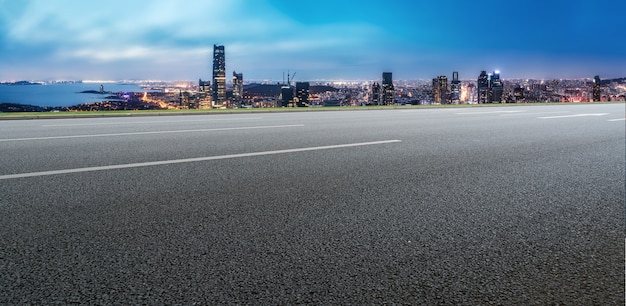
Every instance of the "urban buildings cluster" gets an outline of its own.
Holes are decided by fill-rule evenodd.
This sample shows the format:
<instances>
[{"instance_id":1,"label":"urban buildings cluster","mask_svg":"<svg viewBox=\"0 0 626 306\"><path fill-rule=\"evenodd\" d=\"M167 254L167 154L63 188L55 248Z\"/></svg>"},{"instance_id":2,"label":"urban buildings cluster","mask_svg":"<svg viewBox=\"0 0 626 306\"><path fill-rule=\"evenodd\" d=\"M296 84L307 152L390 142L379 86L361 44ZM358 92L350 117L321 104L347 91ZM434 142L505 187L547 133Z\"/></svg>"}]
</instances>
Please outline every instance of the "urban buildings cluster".
<instances>
[{"instance_id":1,"label":"urban buildings cluster","mask_svg":"<svg viewBox=\"0 0 626 306\"><path fill-rule=\"evenodd\" d=\"M604 82L597 76L592 80L554 80L550 81L534 80L503 80L497 70L490 73L484 70L473 80L461 80L457 71L452 72L450 81L444 74L433 78L432 82L412 81L394 82L392 72L383 72L381 81L367 82L318 82L314 84L302 81L293 82L296 73L287 73L287 79L275 84L258 84L245 86L242 73L233 72L231 84L227 84L225 50L223 45L213 45L213 73L211 81L198 80L197 91L191 90L179 91L178 107L206 109L212 108L253 107L301 107L320 106L369 105L373 106L403 104L478 104L501 103L615 101L625 100L626 88L621 80ZM320 86L326 90L320 92ZM269 87L275 86L276 90Z\"/></svg>"}]
</instances>

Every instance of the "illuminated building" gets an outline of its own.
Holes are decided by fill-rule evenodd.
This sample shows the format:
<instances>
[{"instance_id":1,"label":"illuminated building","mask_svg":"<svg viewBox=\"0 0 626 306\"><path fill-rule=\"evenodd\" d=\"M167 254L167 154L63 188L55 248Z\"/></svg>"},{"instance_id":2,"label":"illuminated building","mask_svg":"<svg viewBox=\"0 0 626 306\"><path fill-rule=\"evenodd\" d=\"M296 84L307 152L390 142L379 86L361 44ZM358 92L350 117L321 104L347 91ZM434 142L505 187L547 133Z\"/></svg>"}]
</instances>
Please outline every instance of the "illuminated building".
<instances>
[{"instance_id":1,"label":"illuminated building","mask_svg":"<svg viewBox=\"0 0 626 306\"><path fill-rule=\"evenodd\" d=\"M381 105L381 88L379 83L375 82L372 85L372 90L370 101L371 105Z\"/></svg>"},{"instance_id":2,"label":"illuminated building","mask_svg":"<svg viewBox=\"0 0 626 306\"><path fill-rule=\"evenodd\" d=\"M225 106L226 100L226 80L225 57L224 45L214 45L213 62L213 78L212 97L214 102L216 106Z\"/></svg>"},{"instance_id":3,"label":"illuminated building","mask_svg":"<svg viewBox=\"0 0 626 306\"><path fill-rule=\"evenodd\" d=\"M297 106L300 107L305 107L309 105L309 89L310 85L309 82L296 82L296 96Z\"/></svg>"},{"instance_id":4,"label":"illuminated building","mask_svg":"<svg viewBox=\"0 0 626 306\"><path fill-rule=\"evenodd\" d=\"M392 73L390 72L383 72L382 77L383 77L382 88L383 91L382 96L383 96L382 101L383 99L382 104L386 105L390 105L394 104L394 94L395 92L393 83L392 78Z\"/></svg>"},{"instance_id":5,"label":"illuminated building","mask_svg":"<svg viewBox=\"0 0 626 306\"><path fill-rule=\"evenodd\" d=\"M601 80L599 76L597 75L596 75L593 80L592 94L592 98L594 102L598 102L601 101Z\"/></svg>"},{"instance_id":6,"label":"illuminated building","mask_svg":"<svg viewBox=\"0 0 626 306\"><path fill-rule=\"evenodd\" d=\"M238 105L242 102L243 98L243 74L241 73L236 73L234 70L232 79L233 85L233 91L232 95L233 97L233 102L237 104Z\"/></svg>"},{"instance_id":7,"label":"illuminated building","mask_svg":"<svg viewBox=\"0 0 626 306\"><path fill-rule=\"evenodd\" d=\"M438 77L433 79L432 84L432 98L434 103L445 104L449 103L448 102L448 90L447 77L445 76L440 76Z\"/></svg>"},{"instance_id":8,"label":"illuminated building","mask_svg":"<svg viewBox=\"0 0 626 306\"><path fill-rule=\"evenodd\" d=\"M209 81L204 81L201 79L199 79L199 91L202 92L208 92L210 87L211 82Z\"/></svg>"},{"instance_id":9,"label":"illuminated building","mask_svg":"<svg viewBox=\"0 0 626 306\"><path fill-rule=\"evenodd\" d=\"M457 104L460 102L461 84L460 80L458 78L458 72L454 71L456 72L453 72L453 75L450 87L451 97L450 96L451 101L453 104Z\"/></svg>"},{"instance_id":10,"label":"illuminated building","mask_svg":"<svg viewBox=\"0 0 626 306\"><path fill-rule=\"evenodd\" d=\"M480 104L489 103L488 99L489 95L489 79L487 73L483 70L479 76L478 79L477 83L478 95L478 103Z\"/></svg>"},{"instance_id":11,"label":"illuminated building","mask_svg":"<svg viewBox=\"0 0 626 306\"><path fill-rule=\"evenodd\" d=\"M489 102L492 103L500 103L502 102L503 90L504 89L503 84L500 78L500 72L498 71L494 71L489 80L490 98Z\"/></svg>"}]
</instances>

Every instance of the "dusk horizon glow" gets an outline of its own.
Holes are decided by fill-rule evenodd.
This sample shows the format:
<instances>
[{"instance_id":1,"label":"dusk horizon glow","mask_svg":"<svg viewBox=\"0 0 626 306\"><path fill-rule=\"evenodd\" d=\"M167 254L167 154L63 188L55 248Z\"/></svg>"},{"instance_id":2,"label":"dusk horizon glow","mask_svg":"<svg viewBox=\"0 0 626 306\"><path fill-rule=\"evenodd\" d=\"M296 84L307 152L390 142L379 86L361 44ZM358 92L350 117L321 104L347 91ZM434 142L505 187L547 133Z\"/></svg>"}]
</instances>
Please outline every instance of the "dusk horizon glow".
<instances>
[{"instance_id":1,"label":"dusk horizon glow","mask_svg":"<svg viewBox=\"0 0 626 306\"><path fill-rule=\"evenodd\" d=\"M27 1L0 0L0 55L3 60L0 69L0 81L21 80L185 80L210 79L213 44L225 45L227 76L234 71L243 73L245 80L265 80L282 81L282 72L297 72L297 80L379 80L383 71L393 72L394 80L428 79L458 71L460 79L476 79L482 69L488 72L500 70L504 79L592 78L595 74L605 78L626 77L626 42L619 33L626 4L622 1L525 1L520 3L449 1L444 5L411 1L362 1L358 3L338 1L297 2L293 1L131 1L124 2L116 0L106 2L62 0L51 2L37 0Z\"/></svg>"}]
</instances>

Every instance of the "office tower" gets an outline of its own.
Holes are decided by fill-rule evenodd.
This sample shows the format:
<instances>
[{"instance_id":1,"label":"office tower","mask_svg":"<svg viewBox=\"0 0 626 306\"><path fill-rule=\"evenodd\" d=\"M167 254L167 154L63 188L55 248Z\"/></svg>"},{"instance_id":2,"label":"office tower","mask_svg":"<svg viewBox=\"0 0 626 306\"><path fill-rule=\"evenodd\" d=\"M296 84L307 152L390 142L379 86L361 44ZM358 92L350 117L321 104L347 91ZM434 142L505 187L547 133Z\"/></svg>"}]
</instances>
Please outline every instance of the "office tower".
<instances>
[{"instance_id":1,"label":"office tower","mask_svg":"<svg viewBox=\"0 0 626 306\"><path fill-rule=\"evenodd\" d=\"M453 75L450 87L451 97L450 96L451 102L452 103L457 105L460 101L461 87L461 83L459 79L458 78L458 72L454 71L456 72L453 72Z\"/></svg>"},{"instance_id":2,"label":"office tower","mask_svg":"<svg viewBox=\"0 0 626 306\"><path fill-rule=\"evenodd\" d=\"M372 85L372 92L370 100L370 104L373 105L381 105L381 87L379 83L375 82Z\"/></svg>"},{"instance_id":3,"label":"office tower","mask_svg":"<svg viewBox=\"0 0 626 306\"><path fill-rule=\"evenodd\" d=\"M293 103L294 92L293 94L293 92L294 88L288 84L285 84L281 86L281 93L280 106L285 107L291 106L289 105Z\"/></svg>"},{"instance_id":4,"label":"office tower","mask_svg":"<svg viewBox=\"0 0 626 306\"><path fill-rule=\"evenodd\" d=\"M433 78L432 83L432 98L434 103L445 104L449 103L448 102L447 76L440 76L436 78Z\"/></svg>"},{"instance_id":5,"label":"office tower","mask_svg":"<svg viewBox=\"0 0 626 306\"><path fill-rule=\"evenodd\" d=\"M233 70L232 84L233 82L233 91L232 95L233 99L233 102L238 105L242 103L243 99L243 74L241 73L237 73Z\"/></svg>"},{"instance_id":6,"label":"office tower","mask_svg":"<svg viewBox=\"0 0 626 306\"><path fill-rule=\"evenodd\" d=\"M489 95L489 78L486 72L487 71L482 70L478 78L477 84L478 96L478 102L479 104L490 103L488 99Z\"/></svg>"},{"instance_id":7,"label":"office tower","mask_svg":"<svg viewBox=\"0 0 626 306\"><path fill-rule=\"evenodd\" d=\"M593 80L592 94L592 98L594 102L598 102L601 101L601 80L599 76L597 75L596 75Z\"/></svg>"},{"instance_id":8,"label":"office tower","mask_svg":"<svg viewBox=\"0 0 626 306\"><path fill-rule=\"evenodd\" d=\"M392 73L390 72L383 72L382 76L383 78L382 87L383 93L382 104L387 105L393 105L394 101L394 92L395 94L392 78Z\"/></svg>"},{"instance_id":9,"label":"office tower","mask_svg":"<svg viewBox=\"0 0 626 306\"><path fill-rule=\"evenodd\" d=\"M502 102L503 90L504 89L503 84L500 78L500 72L496 70L496 71L493 72L489 81L490 92L491 96L490 103L500 103Z\"/></svg>"},{"instance_id":10,"label":"office tower","mask_svg":"<svg viewBox=\"0 0 626 306\"><path fill-rule=\"evenodd\" d=\"M213 101L216 106L224 106L226 101L226 80L225 57L224 45L214 45L213 62L213 84L212 91Z\"/></svg>"},{"instance_id":11,"label":"office tower","mask_svg":"<svg viewBox=\"0 0 626 306\"><path fill-rule=\"evenodd\" d=\"M309 82L296 82L296 92L297 106L300 107L307 107L309 104L309 89L310 85Z\"/></svg>"}]
</instances>

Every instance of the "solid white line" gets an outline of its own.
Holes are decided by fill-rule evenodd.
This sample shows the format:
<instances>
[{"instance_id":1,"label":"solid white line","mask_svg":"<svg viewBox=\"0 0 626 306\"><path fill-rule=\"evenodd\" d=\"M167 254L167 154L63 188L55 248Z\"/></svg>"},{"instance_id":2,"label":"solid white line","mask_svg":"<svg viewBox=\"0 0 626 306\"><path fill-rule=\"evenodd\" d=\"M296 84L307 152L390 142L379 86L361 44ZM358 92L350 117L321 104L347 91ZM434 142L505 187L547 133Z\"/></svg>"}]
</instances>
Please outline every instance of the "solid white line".
<instances>
[{"instance_id":1,"label":"solid white line","mask_svg":"<svg viewBox=\"0 0 626 306\"><path fill-rule=\"evenodd\" d=\"M173 164L196 162L227 159L268 155L292 153L310 151L344 148L373 145L394 143L401 142L401 140L387 140L383 141L378 141L357 143L334 145L289 149L257 152L236 154L204 157L183 159L148 162L125 164L92 167L69 169L16 174L0 175L0 180L45 176L63 174L77 173L108 170L154 166Z\"/></svg>"},{"instance_id":2,"label":"solid white line","mask_svg":"<svg viewBox=\"0 0 626 306\"><path fill-rule=\"evenodd\" d=\"M42 125L42 127L61 127L84 126L93 126L116 125L139 124L164 123L176 123L199 122L227 121L244 120L254 120L261 119L261 117L250 117L248 118L231 118L227 119L223 118L217 119L192 120L172 120L150 121L141 121L117 122L97 123L75 124L60 124L46 125Z\"/></svg>"},{"instance_id":3,"label":"solid white line","mask_svg":"<svg viewBox=\"0 0 626 306\"><path fill-rule=\"evenodd\" d=\"M507 113L514 113L525 112L528 110L517 110L513 111L492 111L476 112L472 112L458 113L455 114L459 115L464 115L483 114L488 114Z\"/></svg>"},{"instance_id":4,"label":"solid white line","mask_svg":"<svg viewBox=\"0 0 626 306\"><path fill-rule=\"evenodd\" d=\"M0 139L0 142L20 141L39 140L65 139L76 138L108 137L117 136L142 135L156 134L179 133L202 132L223 131L238 130L259 129L282 128L296 127L300 127L305 126L302 124L295 125L286 125L264 126L241 127L227 128L200 129L188 130L155 131L145 132L118 133L106 134L78 135L61 136L39 137L26 138L4 139Z\"/></svg>"},{"instance_id":5,"label":"solid white line","mask_svg":"<svg viewBox=\"0 0 626 306\"><path fill-rule=\"evenodd\" d=\"M541 119L554 119L567 118L578 117L597 116L604 116L609 114L607 113L592 113L588 114L580 114L568 115L556 116L540 117L537 118Z\"/></svg>"},{"instance_id":6,"label":"solid white line","mask_svg":"<svg viewBox=\"0 0 626 306\"><path fill-rule=\"evenodd\" d=\"M625 121L626 119L626 118L621 118L619 119L614 119L606 120L610 122L619 121Z\"/></svg>"}]
</instances>

